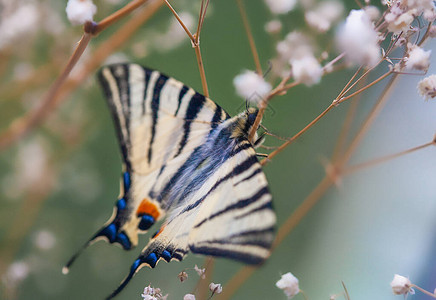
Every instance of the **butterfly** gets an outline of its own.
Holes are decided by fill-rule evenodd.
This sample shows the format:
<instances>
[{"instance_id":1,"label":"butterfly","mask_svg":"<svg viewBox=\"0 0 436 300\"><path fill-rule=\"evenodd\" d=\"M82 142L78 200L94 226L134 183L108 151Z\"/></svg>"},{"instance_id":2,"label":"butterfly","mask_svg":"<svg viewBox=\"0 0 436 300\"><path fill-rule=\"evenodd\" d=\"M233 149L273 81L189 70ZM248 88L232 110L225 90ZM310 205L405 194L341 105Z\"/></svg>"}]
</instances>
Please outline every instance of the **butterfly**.
<instances>
[{"instance_id":1,"label":"butterfly","mask_svg":"<svg viewBox=\"0 0 436 300\"><path fill-rule=\"evenodd\" d=\"M127 276L109 298L114 297L124 288L138 270L144 266L154 268L160 259L169 262L173 260L181 261L188 252L210 256L230 258L250 264L259 264L268 257L273 239L276 220L272 207L272 199L265 176L258 161L253 147L260 139L252 144L247 137L254 124L258 110L252 107L232 118L216 103L178 81L159 72L134 64L114 64L102 68L98 75L113 118L120 146L123 163L119 198L116 203L111 217L97 233L92 236L64 267L63 272L67 273L71 265L84 248L101 239L130 250L138 244L138 235L145 233L157 222L167 216L162 226L157 231L132 265Z\"/></svg>"}]
</instances>

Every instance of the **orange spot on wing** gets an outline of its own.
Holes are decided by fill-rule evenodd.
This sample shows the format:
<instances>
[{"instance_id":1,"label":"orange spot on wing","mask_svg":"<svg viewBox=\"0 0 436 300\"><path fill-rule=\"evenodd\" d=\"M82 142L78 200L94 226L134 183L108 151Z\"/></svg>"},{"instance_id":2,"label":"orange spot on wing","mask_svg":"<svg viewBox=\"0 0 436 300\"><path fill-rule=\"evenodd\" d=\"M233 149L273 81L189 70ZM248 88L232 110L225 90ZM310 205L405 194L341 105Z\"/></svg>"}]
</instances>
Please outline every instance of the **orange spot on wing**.
<instances>
[{"instance_id":1,"label":"orange spot on wing","mask_svg":"<svg viewBox=\"0 0 436 300\"><path fill-rule=\"evenodd\" d=\"M157 238L162 232L164 230L165 226L163 226L159 229L158 233L157 231L156 233L153 237L153 239Z\"/></svg>"},{"instance_id":2,"label":"orange spot on wing","mask_svg":"<svg viewBox=\"0 0 436 300\"><path fill-rule=\"evenodd\" d=\"M146 214L150 215L156 220L159 218L160 214L161 214L157 205L152 202L148 199L144 198L146 199L143 199L138 208L136 212L138 216L141 215Z\"/></svg>"}]
</instances>

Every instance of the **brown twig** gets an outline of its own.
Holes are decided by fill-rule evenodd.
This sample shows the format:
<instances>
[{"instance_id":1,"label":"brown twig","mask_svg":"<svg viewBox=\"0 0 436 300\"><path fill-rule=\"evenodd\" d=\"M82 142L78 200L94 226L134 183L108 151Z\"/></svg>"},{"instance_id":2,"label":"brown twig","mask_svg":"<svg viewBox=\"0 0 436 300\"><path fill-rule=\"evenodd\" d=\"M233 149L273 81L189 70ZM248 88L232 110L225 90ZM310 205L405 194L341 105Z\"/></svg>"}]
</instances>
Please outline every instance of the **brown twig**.
<instances>
[{"instance_id":1,"label":"brown twig","mask_svg":"<svg viewBox=\"0 0 436 300\"><path fill-rule=\"evenodd\" d=\"M428 147L432 145L436 145L436 141L433 140L433 141L414 147L403 151L382 157L366 162L361 163L347 167L343 170L342 171L343 174L347 174L355 172L360 170L366 168L379 164L386 162L391 160L405 155Z\"/></svg>"},{"instance_id":2,"label":"brown twig","mask_svg":"<svg viewBox=\"0 0 436 300\"><path fill-rule=\"evenodd\" d=\"M136 9L147 2L147 0L133 0L123 7L114 13L100 21L96 26L94 33L94 34L98 34L125 16L129 14Z\"/></svg>"},{"instance_id":3,"label":"brown twig","mask_svg":"<svg viewBox=\"0 0 436 300\"><path fill-rule=\"evenodd\" d=\"M0 149L1 151L21 138L41 123L44 119L57 105L60 101L70 93L84 80L116 49L123 43L145 22L162 6L162 1L151 1L145 10L140 14L136 15L130 20L111 37L96 50L91 58L85 66L84 70L74 80L66 81L67 77L85 49L92 36L90 32L85 32L82 38L61 74L55 81L42 101L36 108L13 122L10 127L3 132L0 136ZM87 24L88 28L93 28L94 25ZM117 20L124 15L123 13Z\"/></svg>"},{"instance_id":4,"label":"brown twig","mask_svg":"<svg viewBox=\"0 0 436 300\"><path fill-rule=\"evenodd\" d=\"M263 74L261 64L259 58L258 52L256 47L254 39L245 9L243 2L243 0L236 0L241 17L244 27L250 46L251 51L258 75L263 76Z\"/></svg>"},{"instance_id":5,"label":"brown twig","mask_svg":"<svg viewBox=\"0 0 436 300\"><path fill-rule=\"evenodd\" d=\"M264 165L279 153L282 151L294 141L314 125L322 118L333 108L336 106L334 104L330 104L325 110L295 135L287 141L281 145L274 151L269 154L267 158L263 159L260 163L262 164L260 165Z\"/></svg>"},{"instance_id":6,"label":"brown twig","mask_svg":"<svg viewBox=\"0 0 436 300\"><path fill-rule=\"evenodd\" d=\"M209 93L208 88L203 62L200 49L200 33L204 20L206 14L206 10L209 2L208 0L207 1L206 5L204 5L204 0L202 0L199 19L198 24L197 31L195 35L193 35L181 19L176 11L167 0L164 0L165 3L169 9L170 9L174 16L190 38L193 48L194 48L197 60L202 86L204 96L209 97Z\"/></svg>"}]
</instances>

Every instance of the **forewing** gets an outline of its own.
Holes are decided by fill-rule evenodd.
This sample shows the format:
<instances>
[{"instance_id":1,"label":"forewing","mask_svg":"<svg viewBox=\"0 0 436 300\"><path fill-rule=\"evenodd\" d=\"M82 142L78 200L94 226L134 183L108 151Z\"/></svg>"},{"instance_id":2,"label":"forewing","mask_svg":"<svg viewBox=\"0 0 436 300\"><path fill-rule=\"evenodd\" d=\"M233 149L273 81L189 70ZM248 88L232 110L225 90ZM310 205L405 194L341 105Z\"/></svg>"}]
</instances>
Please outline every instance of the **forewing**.
<instances>
[{"instance_id":1,"label":"forewing","mask_svg":"<svg viewBox=\"0 0 436 300\"><path fill-rule=\"evenodd\" d=\"M201 145L212 130L229 117L227 113L212 101L176 80L160 73L135 64L117 64L103 67L98 75L113 118L121 150L123 162L123 171L120 195L111 217L106 223L85 245L82 249L94 241L102 238L110 242L119 244L125 249L130 249L138 244L138 233L144 233L158 220L164 216L167 209L162 203L162 190L168 185L168 181L186 161L193 151ZM67 267L73 262L77 255L68 262Z\"/></svg>"}]
</instances>

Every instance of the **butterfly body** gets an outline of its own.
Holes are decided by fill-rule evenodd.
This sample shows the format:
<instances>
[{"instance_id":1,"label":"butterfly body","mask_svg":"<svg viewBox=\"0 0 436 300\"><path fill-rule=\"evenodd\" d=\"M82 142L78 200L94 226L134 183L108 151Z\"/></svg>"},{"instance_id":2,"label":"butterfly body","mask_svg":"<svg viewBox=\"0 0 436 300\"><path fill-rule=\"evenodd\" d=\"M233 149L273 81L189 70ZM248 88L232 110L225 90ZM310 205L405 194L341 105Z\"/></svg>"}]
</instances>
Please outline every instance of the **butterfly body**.
<instances>
[{"instance_id":1,"label":"butterfly body","mask_svg":"<svg viewBox=\"0 0 436 300\"><path fill-rule=\"evenodd\" d=\"M127 250L138 244L138 234L145 232L166 215L166 220L133 264L127 277L112 296L118 293L142 266L154 267L159 260L181 260L188 252L236 259L248 263L261 263L268 255L274 234L275 216L271 207L271 199L266 180L248 136L256 118L257 110L252 108L232 118L214 102L174 79L135 64L120 64L104 67L99 75L116 127L123 160L120 194L111 218L90 240L85 246L101 238L120 245ZM75 255L67 266L75 260Z\"/></svg>"}]
</instances>

